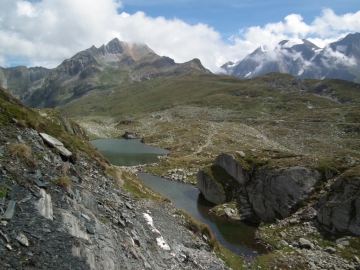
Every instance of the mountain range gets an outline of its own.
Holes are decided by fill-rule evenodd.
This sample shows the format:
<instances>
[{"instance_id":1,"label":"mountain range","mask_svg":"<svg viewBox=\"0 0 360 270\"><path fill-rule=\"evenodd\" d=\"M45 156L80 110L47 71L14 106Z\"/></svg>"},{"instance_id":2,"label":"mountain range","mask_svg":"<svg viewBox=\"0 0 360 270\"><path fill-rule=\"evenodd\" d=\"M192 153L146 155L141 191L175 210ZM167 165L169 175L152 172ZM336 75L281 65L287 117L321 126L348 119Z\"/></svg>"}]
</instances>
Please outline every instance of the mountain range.
<instances>
[{"instance_id":1,"label":"mountain range","mask_svg":"<svg viewBox=\"0 0 360 270\"><path fill-rule=\"evenodd\" d=\"M152 80L160 78L171 78L198 73L203 74L212 73L202 65L198 58L184 63L177 63L171 58L158 55L144 43L129 43L121 41L116 38L98 48L93 46L76 54L72 57L63 61L57 68L51 69L40 67L29 68L22 66L7 68L0 68L0 85L29 106L38 108L53 107L66 104L83 97L91 91L102 91L116 87L128 85L138 82ZM328 44L325 48L320 48L307 40L284 40L273 50L269 50L265 46L261 46L238 63L228 62L221 67L226 74L242 78L252 78L273 72L286 73L300 78L317 79L322 80L326 78L340 79L360 83L360 32L346 36L336 42Z\"/></svg>"},{"instance_id":2,"label":"mountain range","mask_svg":"<svg viewBox=\"0 0 360 270\"><path fill-rule=\"evenodd\" d=\"M64 60L57 68L51 70L40 67L32 68L20 67L0 69L0 85L8 89L8 91L32 107L54 107L71 101L81 97L88 92L95 89L102 90L124 84L163 77L170 78L175 76L188 75L195 72L210 73L210 71L204 68L198 59L194 59L185 63L179 64L169 57L158 55L145 44L137 43L130 43L122 42L116 38L98 48L94 46L78 53L69 59Z\"/></svg>"},{"instance_id":3,"label":"mountain range","mask_svg":"<svg viewBox=\"0 0 360 270\"><path fill-rule=\"evenodd\" d=\"M268 50L265 46L261 46L242 60L236 63L230 62L223 65L222 68L226 74L242 78L252 78L272 72L288 73L300 78L313 79L323 79L328 78L339 79L360 83L360 32L353 34L349 34L343 38L335 42L329 44L323 48L320 48L311 42L305 39L299 40L286 40L282 41L272 50Z\"/></svg>"}]
</instances>

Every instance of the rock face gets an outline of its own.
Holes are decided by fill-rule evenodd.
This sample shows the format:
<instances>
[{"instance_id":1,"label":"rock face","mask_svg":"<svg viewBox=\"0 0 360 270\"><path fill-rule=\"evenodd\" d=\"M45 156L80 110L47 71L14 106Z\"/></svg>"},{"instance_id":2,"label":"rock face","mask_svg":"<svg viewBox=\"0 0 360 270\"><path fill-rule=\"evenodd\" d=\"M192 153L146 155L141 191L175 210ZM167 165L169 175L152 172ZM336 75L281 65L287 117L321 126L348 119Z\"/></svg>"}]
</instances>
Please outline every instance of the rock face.
<instances>
[{"instance_id":1,"label":"rock face","mask_svg":"<svg viewBox=\"0 0 360 270\"><path fill-rule=\"evenodd\" d=\"M344 176L340 176L333 184L329 194L324 196L319 200L318 207L318 215L317 215L319 223L328 231L334 233L349 233L360 237L360 177L357 177L349 181L348 177Z\"/></svg>"},{"instance_id":2,"label":"rock face","mask_svg":"<svg viewBox=\"0 0 360 270\"><path fill-rule=\"evenodd\" d=\"M273 221L275 218L282 219L289 216L297 208L298 204L308 198L320 177L319 173L310 170L304 167L296 166L294 167L270 170L261 170L257 172L254 178L246 188L250 202L256 214L264 221Z\"/></svg>"},{"instance_id":3,"label":"rock face","mask_svg":"<svg viewBox=\"0 0 360 270\"><path fill-rule=\"evenodd\" d=\"M221 155L220 155L215 159L214 164L218 165L225 169L228 173L238 181L240 185L245 185L249 179L249 175L247 171L243 170L240 165L236 160L233 154L223 154Z\"/></svg>"},{"instance_id":4,"label":"rock face","mask_svg":"<svg viewBox=\"0 0 360 270\"><path fill-rule=\"evenodd\" d=\"M257 168L240 159L245 156L243 152L240 154L222 154L215 159L214 164L224 169L224 171L237 181L235 185L227 183L221 174L215 175L210 175L204 171L198 172L198 186L205 198L209 201L215 204L220 204L232 198L242 202L239 206L241 216L255 221L254 216L250 213L255 213L261 221L272 221L289 217L298 207L300 203L307 199L320 179L320 174L316 171L300 166L284 167L279 169ZM234 155L239 155L238 161Z\"/></svg>"},{"instance_id":5,"label":"rock face","mask_svg":"<svg viewBox=\"0 0 360 270\"><path fill-rule=\"evenodd\" d=\"M199 171L197 177L197 184L199 189L200 189L206 200L215 204L221 204L225 202L226 200L226 196L225 191L216 184L211 176L207 174L203 171Z\"/></svg>"}]
</instances>

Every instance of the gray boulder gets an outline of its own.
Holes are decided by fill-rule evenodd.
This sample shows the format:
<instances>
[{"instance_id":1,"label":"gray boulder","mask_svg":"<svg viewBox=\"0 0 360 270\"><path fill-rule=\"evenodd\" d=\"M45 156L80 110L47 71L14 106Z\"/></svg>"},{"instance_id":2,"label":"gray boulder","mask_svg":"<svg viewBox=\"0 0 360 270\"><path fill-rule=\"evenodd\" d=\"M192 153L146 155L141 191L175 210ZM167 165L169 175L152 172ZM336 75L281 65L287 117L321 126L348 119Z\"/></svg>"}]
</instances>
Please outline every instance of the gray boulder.
<instances>
[{"instance_id":1,"label":"gray boulder","mask_svg":"<svg viewBox=\"0 0 360 270\"><path fill-rule=\"evenodd\" d=\"M255 212L262 221L273 221L277 218L282 219L290 216L293 211L296 210L300 203L307 199L320 177L320 174L316 171L312 171L307 168L299 166L293 166L295 167L267 170L260 170L256 173L254 178L248 184L246 188L250 202Z\"/></svg>"},{"instance_id":2,"label":"gray boulder","mask_svg":"<svg viewBox=\"0 0 360 270\"><path fill-rule=\"evenodd\" d=\"M49 145L59 150L60 154L66 158L66 159L70 159L70 158L73 154L68 149L64 147L63 143L61 142L57 139L45 133L39 133L40 137Z\"/></svg>"},{"instance_id":3,"label":"gray boulder","mask_svg":"<svg viewBox=\"0 0 360 270\"><path fill-rule=\"evenodd\" d=\"M351 179L349 176L345 175L338 178L331 187L330 193L320 198L318 205L318 213L317 217L320 224L328 231L334 233L341 233L352 234L360 237L360 176Z\"/></svg>"},{"instance_id":4,"label":"gray boulder","mask_svg":"<svg viewBox=\"0 0 360 270\"><path fill-rule=\"evenodd\" d=\"M199 171L197 177L197 184L199 189L202 193L206 200L207 200L212 203L217 204L221 204L225 202L226 200L226 195L224 189L216 181L212 176L203 171Z\"/></svg>"},{"instance_id":5,"label":"gray boulder","mask_svg":"<svg viewBox=\"0 0 360 270\"><path fill-rule=\"evenodd\" d=\"M248 182L249 178L249 175L247 171L243 169L232 154L221 154L215 159L214 164L218 165L226 170L228 174L229 174L239 182L239 184L244 185Z\"/></svg>"},{"instance_id":6,"label":"gray boulder","mask_svg":"<svg viewBox=\"0 0 360 270\"><path fill-rule=\"evenodd\" d=\"M126 131L124 135L124 138L127 139L134 139L138 138L138 135L134 132L130 132Z\"/></svg>"}]
</instances>

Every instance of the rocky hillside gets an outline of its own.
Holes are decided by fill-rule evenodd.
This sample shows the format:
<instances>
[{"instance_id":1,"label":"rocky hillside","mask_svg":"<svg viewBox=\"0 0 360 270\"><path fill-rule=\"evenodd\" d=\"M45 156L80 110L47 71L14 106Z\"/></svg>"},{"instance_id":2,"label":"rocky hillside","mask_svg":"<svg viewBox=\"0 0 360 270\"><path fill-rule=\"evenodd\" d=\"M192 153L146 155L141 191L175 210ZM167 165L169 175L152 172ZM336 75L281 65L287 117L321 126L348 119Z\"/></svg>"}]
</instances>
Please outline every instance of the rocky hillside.
<instances>
[{"instance_id":1,"label":"rocky hillside","mask_svg":"<svg viewBox=\"0 0 360 270\"><path fill-rule=\"evenodd\" d=\"M222 260L216 257L202 237L207 234L207 239L211 239L211 235L189 223L182 213L175 210L170 203L141 185L132 175L109 165L84 138L67 132L61 123L66 122L73 132L76 125L70 121L59 120L57 113L52 114L50 109L40 114L26 107L0 88L0 141L0 198L1 210L0 243L1 243L0 268L5 269L208 269L228 269ZM137 199L126 190L138 190ZM192 227L193 233L189 231L187 227ZM80 130L72 133L82 134Z\"/></svg>"},{"instance_id":2,"label":"rocky hillside","mask_svg":"<svg viewBox=\"0 0 360 270\"><path fill-rule=\"evenodd\" d=\"M236 63L229 62L222 66L223 70L228 74L241 78L254 78L258 76L272 72L278 72L291 74L300 78L313 79L322 79L329 78L340 79L360 83L360 77L359 69L360 65L360 33L350 34L339 40L329 44L324 48L319 48L314 44L307 40L285 40L279 43L277 47L273 50L267 49L266 46L261 46L242 60Z\"/></svg>"},{"instance_id":3,"label":"rocky hillside","mask_svg":"<svg viewBox=\"0 0 360 270\"><path fill-rule=\"evenodd\" d=\"M44 74L42 80L37 82L27 81L23 78L18 78L18 83L22 85L21 92L21 98L28 106L41 108L48 107L54 107L80 98L85 95L90 91L95 90L103 91L114 87L124 86L138 81L151 80L157 78L170 78L195 73L211 73L204 68L198 59L194 59L188 62L181 64L175 63L173 59L165 56L159 56L146 45L138 43L128 43L120 41L116 38L105 45L98 48L94 46L78 53L69 59L64 60L58 67ZM7 86L6 81L0 82L0 85ZM16 91L21 91L18 87Z\"/></svg>"},{"instance_id":4,"label":"rocky hillside","mask_svg":"<svg viewBox=\"0 0 360 270\"><path fill-rule=\"evenodd\" d=\"M46 68L40 67L36 67L28 68L24 66L16 66L18 67L4 68L0 67L0 85L8 90L11 94L20 99L24 98L24 96L33 85L41 84L43 78L50 74L51 70Z\"/></svg>"}]
</instances>

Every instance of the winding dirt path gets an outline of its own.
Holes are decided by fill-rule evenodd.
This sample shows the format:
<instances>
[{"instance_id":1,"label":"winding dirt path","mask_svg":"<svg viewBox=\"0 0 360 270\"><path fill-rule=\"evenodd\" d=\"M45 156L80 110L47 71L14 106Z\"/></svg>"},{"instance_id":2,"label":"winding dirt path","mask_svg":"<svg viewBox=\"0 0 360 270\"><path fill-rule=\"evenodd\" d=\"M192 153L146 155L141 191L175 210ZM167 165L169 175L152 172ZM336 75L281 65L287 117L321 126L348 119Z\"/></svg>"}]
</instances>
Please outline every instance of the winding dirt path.
<instances>
[{"instance_id":1,"label":"winding dirt path","mask_svg":"<svg viewBox=\"0 0 360 270\"><path fill-rule=\"evenodd\" d=\"M205 144L198 147L198 149L194 152L185 157L194 156L202 152L203 148L207 147L212 144L212 139L217 132L217 131L216 127L212 124L210 124L210 131L208 135L207 136L207 140Z\"/></svg>"}]
</instances>

